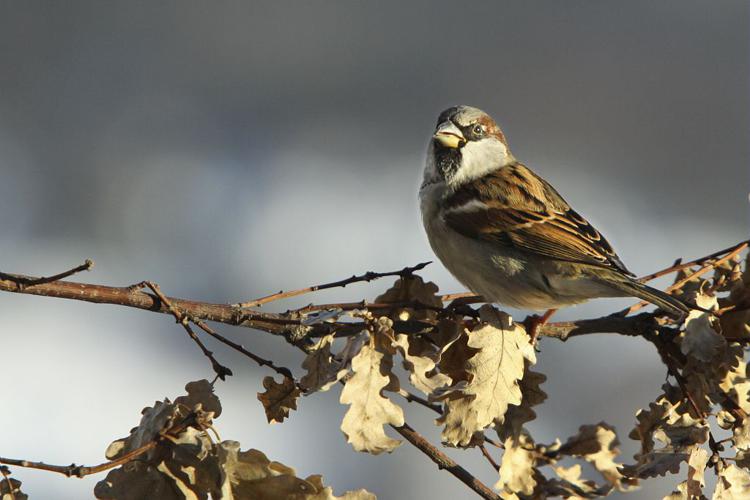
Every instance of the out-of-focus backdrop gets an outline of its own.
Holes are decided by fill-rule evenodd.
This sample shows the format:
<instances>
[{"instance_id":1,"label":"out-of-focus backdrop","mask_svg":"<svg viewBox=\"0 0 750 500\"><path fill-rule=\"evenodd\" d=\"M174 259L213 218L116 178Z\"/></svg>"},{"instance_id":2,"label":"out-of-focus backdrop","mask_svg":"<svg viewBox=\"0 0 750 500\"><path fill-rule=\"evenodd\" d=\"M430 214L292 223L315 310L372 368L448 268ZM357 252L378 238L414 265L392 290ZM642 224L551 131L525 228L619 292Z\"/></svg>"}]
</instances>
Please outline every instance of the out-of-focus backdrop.
<instances>
[{"instance_id":1,"label":"out-of-focus backdrop","mask_svg":"<svg viewBox=\"0 0 750 500\"><path fill-rule=\"evenodd\" d=\"M745 0L641 2L288 2L242 3L22 2L0 7L0 271L48 275L94 258L96 269L75 279L115 285L154 279L168 294L215 302L237 302L275 291L337 279L368 270L391 270L433 258L419 221L417 197L425 147L440 110L461 102L486 109L503 125L515 155L552 183L609 238L630 268L641 275L671 263L677 256L697 257L748 237L750 6ZM0 455L59 463L99 463L107 445L138 423L140 408L166 396L178 396L187 381L212 376L207 361L170 318L122 308L0 293L2 407L0 414ZM208 342L236 375L217 387L226 411L217 422L222 436L262 450L306 475L320 472L337 492L364 486L384 499L466 498L470 491L406 444L389 457L353 453L338 428L344 412L336 390L300 400L299 410L283 425L268 426L256 397L265 371ZM604 335L563 342L543 340L539 357L549 399L530 428L540 441L569 436L581 425L606 420L619 430L626 462L636 449L627 437L636 413L658 394L666 373L653 348L641 340ZM78 480L13 467L33 498L77 499L89 497L99 476ZM219 330L265 356L297 368L301 357L280 339L248 330L223 327ZM390 284L381 280L277 305L284 309L314 300L373 298ZM492 485L497 479L477 450L447 452ZM560 312L562 319L602 315L630 301L602 300ZM406 417L435 442L439 437L431 414L409 407ZM448 293L462 288L437 262L423 273ZM661 498L677 480L652 481L630 498Z\"/></svg>"}]
</instances>

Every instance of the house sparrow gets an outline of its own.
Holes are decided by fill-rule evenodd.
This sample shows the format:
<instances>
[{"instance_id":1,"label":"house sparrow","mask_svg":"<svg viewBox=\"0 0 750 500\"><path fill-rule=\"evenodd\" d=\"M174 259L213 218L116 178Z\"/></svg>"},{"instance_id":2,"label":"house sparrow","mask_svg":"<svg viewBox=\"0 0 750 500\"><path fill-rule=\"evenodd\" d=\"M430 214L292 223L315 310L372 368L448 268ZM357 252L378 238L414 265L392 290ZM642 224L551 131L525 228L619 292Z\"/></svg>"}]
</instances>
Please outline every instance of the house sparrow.
<instances>
[{"instance_id":1,"label":"house sparrow","mask_svg":"<svg viewBox=\"0 0 750 500\"><path fill-rule=\"evenodd\" d=\"M502 131L489 115L479 109L467 106L456 106L441 112L428 150L423 180L419 193L423 223L432 249L449 271L473 292L483 296L485 300L524 309L543 310L582 302L592 298L633 296L643 299L680 318L690 311L687 305L674 297L636 281L603 236L569 205L552 186L514 158Z\"/></svg>"}]
</instances>

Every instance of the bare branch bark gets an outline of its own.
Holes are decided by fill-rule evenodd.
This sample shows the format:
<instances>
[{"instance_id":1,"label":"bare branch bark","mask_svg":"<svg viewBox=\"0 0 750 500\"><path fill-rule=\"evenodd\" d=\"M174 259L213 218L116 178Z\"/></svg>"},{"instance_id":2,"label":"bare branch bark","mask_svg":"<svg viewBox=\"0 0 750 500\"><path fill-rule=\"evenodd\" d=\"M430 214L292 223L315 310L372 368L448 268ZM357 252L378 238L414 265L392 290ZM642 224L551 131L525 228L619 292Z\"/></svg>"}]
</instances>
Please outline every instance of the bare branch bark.
<instances>
[{"instance_id":1,"label":"bare branch bark","mask_svg":"<svg viewBox=\"0 0 750 500\"><path fill-rule=\"evenodd\" d=\"M424 453L437 465L440 470L445 469L483 498L490 500L499 500L502 498L494 492L480 481L474 476L430 443L422 436L407 424L400 427L390 426L414 446Z\"/></svg>"},{"instance_id":2,"label":"bare branch bark","mask_svg":"<svg viewBox=\"0 0 750 500\"><path fill-rule=\"evenodd\" d=\"M0 463L15 466L42 470L59 473L69 477L77 477L81 478L85 476L98 473L113 468L131 461L146 452L152 449L157 445L157 441L150 441L144 445L128 453L117 459L94 466L80 466L73 464L65 466L48 464L41 462L37 462L19 459L0 457Z\"/></svg>"},{"instance_id":3,"label":"bare branch bark","mask_svg":"<svg viewBox=\"0 0 750 500\"><path fill-rule=\"evenodd\" d=\"M321 290L339 287L345 287L350 284L364 281L368 282L385 277L394 276L398 276L402 277L410 275L417 271L422 269L432 262L428 261L410 267L406 267L401 270L388 272L375 272L369 271L364 274L333 282L319 285L315 285L301 289L284 292L283 291L253 300L249 302L241 303L237 304L237 307L246 308L257 307L270 302L293 297Z\"/></svg>"}]
</instances>

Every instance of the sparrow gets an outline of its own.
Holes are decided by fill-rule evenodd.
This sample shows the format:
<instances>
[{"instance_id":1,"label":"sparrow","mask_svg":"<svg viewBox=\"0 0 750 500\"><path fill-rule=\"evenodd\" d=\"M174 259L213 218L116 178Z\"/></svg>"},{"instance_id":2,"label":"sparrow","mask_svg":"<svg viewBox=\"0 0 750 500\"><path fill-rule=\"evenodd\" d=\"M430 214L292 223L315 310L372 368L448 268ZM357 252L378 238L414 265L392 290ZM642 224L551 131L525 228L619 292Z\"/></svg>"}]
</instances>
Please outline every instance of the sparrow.
<instances>
[{"instance_id":1,"label":"sparrow","mask_svg":"<svg viewBox=\"0 0 750 500\"><path fill-rule=\"evenodd\" d=\"M681 319L690 311L686 304L664 292L640 283L622 262L606 239L583 217L576 212L551 185L515 158L501 129L488 114L474 107L462 105L448 108L439 115L437 126L429 144L422 184L419 193L423 224L433 251L449 271L472 292L482 296L487 301L523 309L540 310L551 310L599 297L637 297L655 305L671 315Z\"/></svg>"}]
</instances>

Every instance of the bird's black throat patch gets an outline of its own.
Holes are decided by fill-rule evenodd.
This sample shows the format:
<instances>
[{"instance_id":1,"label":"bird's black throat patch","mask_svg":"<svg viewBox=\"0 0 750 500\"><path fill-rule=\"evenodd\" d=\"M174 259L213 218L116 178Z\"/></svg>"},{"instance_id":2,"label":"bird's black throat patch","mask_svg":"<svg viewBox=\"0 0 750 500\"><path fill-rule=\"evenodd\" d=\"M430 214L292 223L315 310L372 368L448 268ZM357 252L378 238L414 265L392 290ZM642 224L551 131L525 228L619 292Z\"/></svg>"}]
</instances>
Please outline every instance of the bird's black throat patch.
<instances>
[{"instance_id":1,"label":"bird's black throat patch","mask_svg":"<svg viewBox=\"0 0 750 500\"><path fill-rule=\"evenodd\" d=\"M448 148L436 143L435 150L435 162L437 169L441 174L446 182L453 178L460 166L462 157L460 148Z\"/></svg>"}]
</instances>

